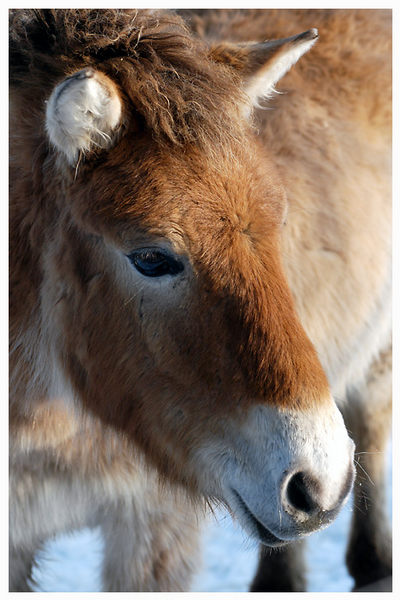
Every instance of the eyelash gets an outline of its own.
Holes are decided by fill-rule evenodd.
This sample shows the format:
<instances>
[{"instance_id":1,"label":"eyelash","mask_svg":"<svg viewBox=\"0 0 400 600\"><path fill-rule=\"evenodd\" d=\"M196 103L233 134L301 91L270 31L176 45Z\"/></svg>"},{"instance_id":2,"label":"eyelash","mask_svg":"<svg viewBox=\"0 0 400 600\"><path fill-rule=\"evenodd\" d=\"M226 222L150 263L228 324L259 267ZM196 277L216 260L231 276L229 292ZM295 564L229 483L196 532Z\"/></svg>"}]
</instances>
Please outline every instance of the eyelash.
<instances>
[{"instance_id":1,"label":"eyelash","mask_svg":"<svg viewBox=\"0 0 400 600\"><path fill-rule=\"evenodd\" d=\"M161 277L167 275L175 276L184 270L184 266L182 262L169 253L158 248L143 248L130 253L127 257L138 272L147 277Z\"/></svg>"}]
</instances>

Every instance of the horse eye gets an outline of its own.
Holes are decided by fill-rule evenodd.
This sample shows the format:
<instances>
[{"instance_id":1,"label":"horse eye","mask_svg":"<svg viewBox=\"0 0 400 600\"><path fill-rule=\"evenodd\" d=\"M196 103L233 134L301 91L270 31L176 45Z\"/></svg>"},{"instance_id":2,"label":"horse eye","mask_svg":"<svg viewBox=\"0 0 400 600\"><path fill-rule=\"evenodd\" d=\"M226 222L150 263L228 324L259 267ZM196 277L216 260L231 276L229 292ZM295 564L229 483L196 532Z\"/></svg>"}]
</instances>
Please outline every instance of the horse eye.
<instances>
[{"instance_id":1,"label":"horse eye","mask_svg":"<svg viewBox=\"0 0 400 600\"><path fill-rule=\"evenodd\" d=\"M183 271L184 267L183 263L168 253L162 250L153 248L144 248L133 252L127 256L134 267L143 275L150 277L160 277L166 275L176 275Z\"/></svg>"}]
</instances>

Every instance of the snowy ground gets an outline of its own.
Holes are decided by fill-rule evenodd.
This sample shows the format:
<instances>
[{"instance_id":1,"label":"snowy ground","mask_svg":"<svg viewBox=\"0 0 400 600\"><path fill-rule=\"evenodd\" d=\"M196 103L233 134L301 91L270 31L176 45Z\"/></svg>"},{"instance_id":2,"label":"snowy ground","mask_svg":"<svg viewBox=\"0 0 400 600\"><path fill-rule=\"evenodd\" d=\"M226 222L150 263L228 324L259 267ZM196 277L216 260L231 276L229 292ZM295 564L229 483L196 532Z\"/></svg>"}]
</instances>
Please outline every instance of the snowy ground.
<instances>
[{"instance_id":1,"label":"snowy ground","mask_svg":"<svg viewBox=\"0 0 400 600\"><path fill-rule=\"evenodd\" d=\"M203 566L196 577L191 591L202 592L240 592L247 591L256 567L257 559L257 546L249 542L238 526L233 523L229 515L219 512L217 523L213 518L204 533ZM73 535L60 537L48 543L43 553L39 558L39 565L34 574L38 584L37 591L70 592L101 591L99 573L102 550L102 541L98 531L85 530ZM347 574L344 562L344 556L347 532L351 515L351 502L349 502L337 519L329 528L310 537L307 546L308 578L308 589L312 592L348 592L352 586L352 580ZM391 455L389 455L388 466L389 493L388 498L388 514L392 516L391 497Z\"/></svg>"}]
</instances>

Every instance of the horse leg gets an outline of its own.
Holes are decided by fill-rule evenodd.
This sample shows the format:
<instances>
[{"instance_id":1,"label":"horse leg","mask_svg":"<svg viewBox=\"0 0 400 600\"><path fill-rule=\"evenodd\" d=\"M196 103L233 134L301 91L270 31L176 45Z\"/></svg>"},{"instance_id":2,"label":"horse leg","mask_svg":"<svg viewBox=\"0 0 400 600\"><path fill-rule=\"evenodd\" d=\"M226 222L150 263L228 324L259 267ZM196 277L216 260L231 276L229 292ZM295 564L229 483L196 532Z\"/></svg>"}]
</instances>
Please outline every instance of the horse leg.
<instances>
[{"instance_id":1,"label":"horse leg","mask_svg":"<svg viewBox=\"0 0 400 600\"><path fill-rule=\"evenodd\" d=\"M345 415L347 427L356 444L357 473L354 491L354 505L351 532L346 558L348 568L355 581L355 589L369 584L391 575L392 569L392 557L391 530L386 513L385 482L385 451L391 430L391 347L372 365L365 383L350 390Z\"/></svg>"},{"instance_id":2,"label":"horse leg","mask_svg":"<svg viewBox=\"0 0 400 600\"><path fill-rule=\"evenodd\" d=\"M250 587L250 591L255 592L298 592L305 591L306 587L304 552L304 542L298 541L279 549L272 549L260 545L259 560L257 571Z\"/></svg>"},{"instance_id":3,"label":"horse leg","mask_svg":"<svg viewBox=\"0 0 400 600\"><path fill-rule=\"evenodd\" d=\"M149 499L140 507L131 500L124 499L109 507L103 516L101 525L105 543L105 552L103 566L103 589L110 592L115 591L189 591L191 576L198 563L197 556L197 541L198 533L196 519L191 508L190 512L185 503L161 504L150 505Z\"/></svg>"}]
</instances>

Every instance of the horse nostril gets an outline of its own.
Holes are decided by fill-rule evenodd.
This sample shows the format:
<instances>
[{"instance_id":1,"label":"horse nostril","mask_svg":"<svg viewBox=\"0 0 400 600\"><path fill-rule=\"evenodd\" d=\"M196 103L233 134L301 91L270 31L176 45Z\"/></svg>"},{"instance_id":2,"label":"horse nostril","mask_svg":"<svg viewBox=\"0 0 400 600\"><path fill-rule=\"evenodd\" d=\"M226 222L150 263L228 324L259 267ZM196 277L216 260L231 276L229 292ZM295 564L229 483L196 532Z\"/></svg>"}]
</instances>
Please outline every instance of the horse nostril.
<instances>
[{"instance_id":1,"label":"horse nostril","mask_svg":"<svg viewBox=\"0 0 400 600\"><path fill-rule=\"evenodd\" d=\"M308 514L312 513L319 508L317 503L311 495L312 489L315 485L303 472L296 472L290 479L287 484L286 491L286 498L291 507L298 511Z\"/></svg>"}]
</instances>

